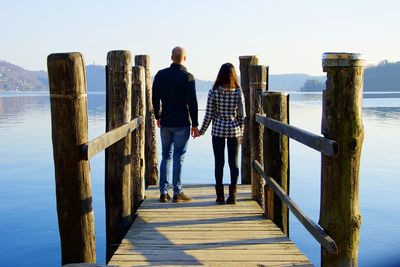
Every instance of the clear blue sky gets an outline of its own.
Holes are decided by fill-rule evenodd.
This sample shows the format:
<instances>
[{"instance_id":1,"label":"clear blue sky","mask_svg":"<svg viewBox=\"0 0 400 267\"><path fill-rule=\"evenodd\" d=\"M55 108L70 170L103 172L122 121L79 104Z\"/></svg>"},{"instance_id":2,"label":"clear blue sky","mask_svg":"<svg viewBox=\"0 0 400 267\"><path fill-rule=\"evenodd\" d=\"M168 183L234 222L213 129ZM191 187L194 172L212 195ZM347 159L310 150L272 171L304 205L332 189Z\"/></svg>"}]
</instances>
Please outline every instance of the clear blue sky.
<instances>
[{"instance_id":1,"label":"clear blue sky","mask_svg":"<svg viewBox=\"0 0 400 267\"><path fill-rule=\"evenodd\" d=\"M46 70L46 55L55 52L79 51L83 53L86 63L104 65L107 52L111 50L128 49L134 54L150 54L152 61L152 72L170 65L170 50L177 45L185 47L188 54L187 68L198 78L213 80L221 64L231 62L238 68L238 56L255 54L259 56L261 64L269 65L271 74L288 73L305 73L315 75L322 75L321 58L323 52L332 51L339 52L359 52L364 54L367 64L375 64L384 59L395 61L400 61L400 1L394 0L371 1L367 0L340 0L332 1L310 0L297 1L281 0L204 0L200 1L168 0L118 1L86 0L82 1L72 0L67 1L47 0L0 0L0 58L31 70Z\"/></svg>"}]
</instances>

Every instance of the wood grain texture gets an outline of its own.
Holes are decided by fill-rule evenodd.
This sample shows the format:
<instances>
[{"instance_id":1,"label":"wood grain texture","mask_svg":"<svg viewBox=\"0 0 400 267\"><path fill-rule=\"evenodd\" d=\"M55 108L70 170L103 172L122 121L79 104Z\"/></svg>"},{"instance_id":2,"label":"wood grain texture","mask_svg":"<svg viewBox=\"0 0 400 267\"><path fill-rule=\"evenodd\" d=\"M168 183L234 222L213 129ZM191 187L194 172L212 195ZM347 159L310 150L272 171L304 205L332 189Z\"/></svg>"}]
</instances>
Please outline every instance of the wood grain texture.
<instances>
[{"instance_id":1,"label":"wood grain texture","mask_svg":"<svg viewBox=\"0 0 400 267\"><path fill-rule=\"evenodd\" d=\"M92 158L93 156L109 147L115 143L129 135L137 129L141 125L143 121L143 117L136 117L129 122L120 126L119 127L107 132L104 134L92 140L88 143L82 146L82 155L85 160Z\"/></svg>"},{"instance_id":2,"label":"wood grain texture","mask_svg":"<svg viewBox=\"0 0 400 267\"><path fill-rule=\"evenodd\" d=\"M146 107L145 140L145 175L146 185L157 185L158 181L158 164L156 134L155 116L154 115L152 100L152 83L150 71L150 55L135 55L135 66L140 66L144 67L145 71L145 77Z\"/></svg>"},{"instance_id":3,"label":"wood grain texture","mask_svg":"<svg viewBox=\"0 0 400 267\"><path fill-rule=\"evenodd\" d=\"M339 150L337 142L321 136L311 133L299 128L289 124L280 122L280 121L269 118L260 114L256 114L256 120L257 122L276 132L289 137L297 141L326 155L331 156L337 155Z\"/></svg>"},{"instance_id":4,"label":"wood grain texture","mask_svg":"<svg viewBox=\"0 0 400 267\"><path fill-rule=\"evenodd\" d=\"M83 160L80 149L82 145L88 142L88 124L85 67L81 53L67 53L63 54L50 54L47 60L50 91L53 154L55 169L57 211L61 243L62 264L77 262L96 262L94 223L94 217L92 207L92 194L89 161Z\"/></svg>"},{"instance_id":5,"label":"wood grain texture","mask_svg":"<svg viewBox=\"0 0 400 267\"><path fill-rule=\"evenodd\" d=\"M131 171L131 206L132 214L134 214L142 201L144 200L145 196L145 125L145 120L138 129L132 133L132 146L131 153L132 151ZM132 69L132 75L133 79L132 84L132 118L140 117L145 118L146 110L145 87L145 69L141 66L134 66Z\"/></svg>"},{"instance_id":6,"label":"wood grain texture","mask_svg":"<svg viewBox=\"0 0 400 267\"><path fill-rule=\"evenodd\" d=\"M146 198L137 213L137 218L110 261L109 265L132 266L157 265L185 266L192 265L221 266L313 266L310 262L292 242L269 220L264 219L262 210L256 202L251 199L251 185L238 185L238 205L215 205L215 189L213 185L185 185L185 194L193 197L193 201L189 203L159 203L159 188L151 187L146 190Z\"/></svg>"},{"instance_id":7,"label":"wood grain texture","mask_svg":"<svg viewBox=\"0 0 400 267\"><path fill-rule=\"evenodd\" d=\"M249 125L249 121L247 118L245 121L243 138L241 152L242 150L241 161L241 184L251 184L251 174L252 170L250 156L250 140ZM249 75L249 66L258 64L258 56L239 56L240 66L240 80L241 88L243 92L245 100L245 107L246 115L250 114L250 98Z\"/></svg>"},{"instance_id":8,"label":"wood grain texture","mask_svg":"<svg viewBox=\"0 0 400 267\"><path fill-rule=\"evenodd\" d=\"M260 65L250 65L249 70L249 80L250 102L250 111L248 115L249 123L250 145L250 155L251 161L256 160L263 163L263 135L264 127L257 123L254 116L258 113L263 113L262 96L265 91L267 87L266 82L268 73L266 66ZM251 175L252 193L252 199L258 202L262 207L263 203L263 198L264 180L253 167L250 174Z\"/></svg>"},{"instance_id":9,"label":"wood grain texture","mask_svg":"<svg viewBox=\"0 0 400 267\"><path fill-rule=\"evenodd\" d=\"M131 134L106 149L106 166L105 189L106 213L106 223L107 261L112 256L115 249L113 245L120 242L128 229L132 221L131 210L131 201L130 197L131 191L130 181L131 145ZM131 102L132 64L131 53L128 51L110 51L107 56L107 78L106 103L107 101L106 128L107 132L117 128L131 120Z\"/></svg>"},{"instance_id":10,"label":"wood grain texture","mask_svg":"<svg viewBox=\"0 0 400 267\"><path fill-rule=\"evenodd\" d=\"M342 67L323 67L327 75L326 89L323 93L323 111L321 132L325 137L336 141L339 146L339 152L337 156L333 157L322 155L321 178L321 199L320 224L337 243L339 251L338 255L332 255L322 249L322 265L329 266L358 266L359 233L361 225L361 216L359 206L359 175L360 161L364 132L362 120L362 104L364 68L353 61L354 66Z\"/></svg>"},{"instance_id":11,"label":"wood grain texture","mask_svg":"<svg viewBox=\"0 0 400 267\"><path fill-rule=\"evenodd\" d=\"M289 195L289 188L290 182L289 177L289 140L287 136L278 133L268 128L265 128L264 133L264 171L267 176L274 178L287 195ZM289 124L289 98L286 93L276 92L265 92L263 102L265 116L285 124ZM270 190L268 190L267 203L269 218L285 233L289 236L289 227L288 210L287 205L283 204L279 197Z\"/></svg>"}]
</instances>

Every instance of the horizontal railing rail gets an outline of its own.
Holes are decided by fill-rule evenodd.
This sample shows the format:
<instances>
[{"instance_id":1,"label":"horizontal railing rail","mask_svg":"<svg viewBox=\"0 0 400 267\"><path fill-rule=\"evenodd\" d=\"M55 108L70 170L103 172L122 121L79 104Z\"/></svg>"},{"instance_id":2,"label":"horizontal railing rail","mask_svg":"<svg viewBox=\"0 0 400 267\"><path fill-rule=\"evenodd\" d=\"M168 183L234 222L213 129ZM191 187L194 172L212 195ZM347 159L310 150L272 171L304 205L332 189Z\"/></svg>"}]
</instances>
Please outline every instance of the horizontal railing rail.
<instances>
[{"instance_id":1,"label":"horizontal railing rail","mask_svg":"<svg viewBox=\"0 0 400 267\"><path fill-rule=\"evenodd\" d=\"M297 205L285 192L273 178L266 175L263 170L263 166L256 160L253 160L255 170L256 169L260 176L262 176L267 184L271 187L275 194L287 205L289 209L296 217L300 222L317 241L330 253L334 254L338 253L338 249L336 244L334 240L328 235L325 232L322 228L308 217Z\"/></svg>"},{"instance_id":2,"label":"horizontal railing rail","mask_svg":"<svg viewBox=\"0 0 400 267\"><path fill-rule=\"evenodd\" d=\"M88 160L98 153L104 150L115 143L122 139L131 133L143 122L143 118L140 116L110 131L105 133L98 137L83 145L81 150L82 154L84 160Z\"/></svg>"},{"instance_id":3,"label":"horizontal railing rail","mask_svg":"<svg viewBox=\"0 0 400 267\"><path fill-rule=\"evenodd\" d=\"M255 118L258 123L278 133L289 137L328 156L333 156L338 154L339 147L336 141L331 140L326 138L306 131L291 125L287 124L281 122L267 117L258 113L257 113Z\"/></svg>"}]
</instances>

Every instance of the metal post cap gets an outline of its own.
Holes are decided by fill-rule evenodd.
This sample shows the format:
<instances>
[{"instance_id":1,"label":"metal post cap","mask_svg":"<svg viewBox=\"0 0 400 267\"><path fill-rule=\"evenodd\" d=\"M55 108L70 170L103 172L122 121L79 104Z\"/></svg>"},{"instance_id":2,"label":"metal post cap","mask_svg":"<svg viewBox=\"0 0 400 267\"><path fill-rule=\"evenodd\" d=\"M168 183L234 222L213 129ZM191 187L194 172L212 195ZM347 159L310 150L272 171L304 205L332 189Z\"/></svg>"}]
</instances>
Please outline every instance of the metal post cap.
<instances>
[{"instance_id":1,"label":"metal post cap","mask_svg":"<svg viewBox=\"0 0 400 267\"><path fill-rule=\"evenodd\" d=\"M322 63L323 67L351 67L349 66L356 67L363 67L364 65L365 60L362 58L362 54L358 53L354 53L334 52L328 52L323 54L322 59Z\"/></svg>"}]
</instances>

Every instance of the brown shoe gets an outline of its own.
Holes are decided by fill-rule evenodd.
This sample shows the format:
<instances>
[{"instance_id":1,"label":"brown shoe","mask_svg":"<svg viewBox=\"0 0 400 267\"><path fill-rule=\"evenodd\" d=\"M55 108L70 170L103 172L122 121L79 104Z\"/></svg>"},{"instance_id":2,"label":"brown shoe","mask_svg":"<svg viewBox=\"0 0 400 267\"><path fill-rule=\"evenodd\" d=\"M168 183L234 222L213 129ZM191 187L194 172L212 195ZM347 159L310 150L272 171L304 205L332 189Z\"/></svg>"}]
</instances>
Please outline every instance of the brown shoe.
<instances>
[{"instance_id":1,"label":"brown shoe","mask_svg":"<svg viewBox=\"0 0 400 267\"><path fill-rule=\"evenodd\" d=\"M167 202L171 199L171 198L168 193L166 194L160 194L160 202L166 203Z\"/></svg>"},{"instance_id":2,"label":"brown shoe","mask_svg":"<svg viewBox=\"0 0 400 267\"><path fill-rule=\"evenodd\" d=\"M173 200L172 201L176 203L187 202L193 201L192 200L192 198L188 197L182 192L181 193L173 196Z\"/></svg>"}]
</instances>

